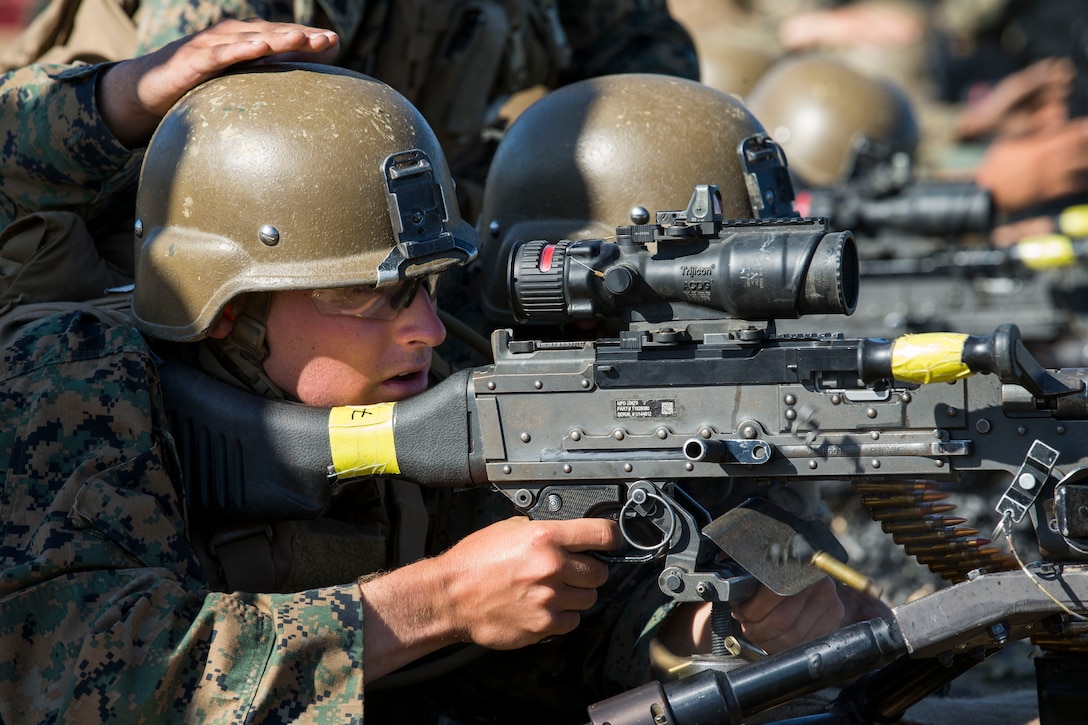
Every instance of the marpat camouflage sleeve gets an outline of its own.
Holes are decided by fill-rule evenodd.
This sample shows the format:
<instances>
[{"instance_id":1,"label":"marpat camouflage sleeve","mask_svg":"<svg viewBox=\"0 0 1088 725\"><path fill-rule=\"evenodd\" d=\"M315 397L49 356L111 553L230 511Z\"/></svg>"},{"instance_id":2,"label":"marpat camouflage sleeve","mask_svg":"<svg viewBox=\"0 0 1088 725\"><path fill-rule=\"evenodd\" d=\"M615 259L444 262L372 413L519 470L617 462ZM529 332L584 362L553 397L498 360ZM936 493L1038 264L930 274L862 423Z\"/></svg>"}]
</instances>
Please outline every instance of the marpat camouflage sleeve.
<instances>
[{"instance_id":1,"label":"marpat camouflage sleeve","mask_svg":"<svg viewBox=\"0 0 1088 725\"><path fill-rule=\"evenodd\" d=\"M130 326L105 323L88 311L52 316L27 327L5 351L0 391L0 454L5 465L0 504L0 722L199 722L204 723L361 722L363 702L362 602L357 583L283 595L209 593L204 589L202 572L190 548L177 483L177 460L161 404L156 370L142 337Z\"/></svg>"},{"instance_id":2,"label":"marpat camouflage sleeve","mask_svg":"<svg viewBox=\"0 0 1088 725\"><path fill-rule=\"evenodd\" d=\"M116 213L130 219L133 205L132 194L143 153L128 150L116 140L99 116L95 100L96 78L107 65L31 65L0 76L0 230L18 217L37 211L62 209L76 212L88 220ZM127 188L131 193L119 195L118 190Z\"/></svg>"}]
</instances>

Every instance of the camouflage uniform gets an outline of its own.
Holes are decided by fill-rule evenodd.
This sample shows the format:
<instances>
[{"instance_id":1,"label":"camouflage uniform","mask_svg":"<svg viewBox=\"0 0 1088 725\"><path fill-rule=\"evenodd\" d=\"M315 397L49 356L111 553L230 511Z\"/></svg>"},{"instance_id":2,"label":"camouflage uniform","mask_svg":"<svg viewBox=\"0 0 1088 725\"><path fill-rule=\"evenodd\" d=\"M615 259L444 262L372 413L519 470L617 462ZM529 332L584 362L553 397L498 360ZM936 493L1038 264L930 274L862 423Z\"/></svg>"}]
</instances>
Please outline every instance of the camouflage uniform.
<instances>
[{"instance_id":1,"label":"camouflage uniform","mask_svg":"<svg viewBox=\"0 0 1088 725\"><path fill-rule=\"evenodd\" d=\"M362 720L363 653L361 592L356 582L291 594L218 594L207 591L204 574L190 546L176 476L178 464L159 397L157 375L147 346L133 327L106 323L92 314L76 312L47 318L27 328L7 347L0 399L6 423L0 436L6 454L2 506L4 525L0 559L0 646L5 662L0 669L0 720L7 722L110 722L119 721L284 722L297 720L357 722Z\"/></svg>"},{"instance_id":2,"label":"camouflage uniform","mask_svg":"<svg viewBox=\"0 0 1088 725\"><path fill-rule=\"evenodd\" d=\"M123 147L103 123L95 105L95 85L104 66L45 66L33 65L8 73L0 79L0 184L0 229L7 227L14 219L39 210L64 209L75 211L92 225L92 233L111 221L126 220L118 226L130 229L136 181L142 156Z\"/></svg>"},{"instance_id":3,"label":"camouflage uniform","mask_svg":"<svg viewBox=\"0 0 1088 725\"><path fill-rule=\"evenodd\" d=\"M504 3L509 30L500 36L501 48L490 48L485 22L458 14L465 4L457 0L412 3L341 0L182 2L175 0L147 0L131 4L137 36L136 56L226 18L260 17L333 28L340 34L342 50L336 64L382 78L419 107L440 138L467 202L483 180L493 141L482 140L481 131L495 121L496 105L510 93L540 85L551 87L587 76L618 72L661 72L696 78L699 72L689 35L670 17L664 0L559 0L510 0ZM95 233L105 221L115 230L129 228L131 201L140 155L123 148L102 125L94 104L95 79L105 66L73 67L43 64L16 70L0 78L0 157L6 172L0 179L0 229L27 212L56 208L80 210ZM455 36L446 31L450 22L467 28L485 49L475 65L462 66Z\"/></svg>"}]
</instances>

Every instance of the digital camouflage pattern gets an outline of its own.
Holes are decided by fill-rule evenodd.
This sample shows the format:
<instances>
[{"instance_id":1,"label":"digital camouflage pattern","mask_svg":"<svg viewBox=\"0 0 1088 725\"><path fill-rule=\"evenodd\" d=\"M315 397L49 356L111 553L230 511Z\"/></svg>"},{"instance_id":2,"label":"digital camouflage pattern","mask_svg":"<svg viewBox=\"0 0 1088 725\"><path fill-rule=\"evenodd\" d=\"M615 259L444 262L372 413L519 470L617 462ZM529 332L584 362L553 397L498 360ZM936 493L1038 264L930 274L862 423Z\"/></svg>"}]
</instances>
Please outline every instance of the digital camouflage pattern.
<instances>
[{"instance_id":1,"label":"digital camouflage pattern","mask_svg":"<svg viewBox=\"0 0 1088 725\"><path fill-rule=\"evenodd\" d=\"M158 393L158 380L149 351L134 327L107 323L87 311L49 317L26 328L5 350L0 402L5 423L0 438L5 463L0 512L4 524L0 560L0 722L287 722L292 721L361 722L363 701L362 612L360 589L356 583L284 595L211 593L205 590L203 573L190 548L177 483L177 460Z\"/></svg>"},{"instance_id":2,"label":"digital camouflage pattern","mask_svg":"<svg viewBox=\"0 0 1088 725\"><path fill-rule=\"evenodd\" d=\"M137 56L226 18L260 17L332 28L340 34L342 50L336 64L372 75L395 87L423 112L443 143L455 175L465 188L462 203L471 204L471 189L482 184L493 141L484 141L480 132L495 120L497 102L514 92L540 85L551 87L592 75L621 72L659 72L698 78L694 48L687 33L669 14L665 0L505 0L502 4L510 30L488 36L475 16L458 14L471 6L460 0L357 2L353 0L146 0L126 3L137 31ZM102 124L94 104L95 79L104 66L31 65L0 76L0 161L5 169L19 169L0 178L0 229L25 212L55 209L80 211L94 232L106 224L110 231L129 228L133 194L141 153L123 148ZM458 46L459 28L472 35L471 54ZM502 22L495 18L491 24L497 31ZM473 220L471 206L462 215Z\"/></svg>"},{"instance_id":3,"label":"digital camouflage pattern","mask_svg":"<svg viewBox=\"0 0 1088 725\"><path fill-rule=\"evenodd\" d=\"M117 141L98 115L95 103L95 85L102 66L31 65L0 77L0 193L0 230L17 218L37 211L63 209L76 212L87 221L130 220L135 202L135 187L142 155L127 150Z\"/></svg>"}]
</instances>

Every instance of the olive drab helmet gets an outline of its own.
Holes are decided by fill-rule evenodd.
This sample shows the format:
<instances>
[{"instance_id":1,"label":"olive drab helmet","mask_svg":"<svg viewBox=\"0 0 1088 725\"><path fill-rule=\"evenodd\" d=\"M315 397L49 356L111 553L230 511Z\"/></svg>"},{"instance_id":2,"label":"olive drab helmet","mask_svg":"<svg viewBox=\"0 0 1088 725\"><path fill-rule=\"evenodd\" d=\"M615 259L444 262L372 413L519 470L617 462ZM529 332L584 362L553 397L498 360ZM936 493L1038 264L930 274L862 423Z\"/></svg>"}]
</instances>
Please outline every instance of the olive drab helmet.
<instances>
[{"instance_id":1,"label":"olive drab helmet","mask_svg":"<svg viewBox=\"0 0 1088 725\"><path fill-rule=\"evenodd\" d=\"M654 74L621 74L588 79L561 87L532 104L513 123L498 146L487 177L480 220L481 280L484 313L494 322L511 325L509 259L518 241L607 238L642 213L685 209L697 184L715 184L720 186L724 219L792 216L793 190L781 150L768 138L759 122L736 98L691 80Z\"/></svg>"},{"instance_id":2,"label":"olive drab helmet","mask_svg":"<svg viewBox=\"0 0 1088 725\"><path fill-rule=\"evenodd\" d=\"M434 133L417 110L394 89L367 76L334 67L299 63L264 66L210 80L189 92L167 113L148 146L141 171L136 208L136 282L132 308L138 327L152 337L186 343L204 338L227 304L239 296L276 291L395 284L400 280L420 278L468 262L475 254L475 229L461 219L449 170Z\"/></svg>"},{"instance_id":3,"label":"olive drab helmet","mask_svg":"<svg viewBox=\"0 0 1088 725\"><path fill-rule=\"evenodd\" d=\"M746 97L746 103L770 134L784 149L792 171L803 185L818 187L828 186L866 175L882 165L896 164L908 170L919 140L918 126L910 100L902 90L890 80L868 75L834 58L815 55L783 59L763 75Z\"/></svg>"}]
</instances>

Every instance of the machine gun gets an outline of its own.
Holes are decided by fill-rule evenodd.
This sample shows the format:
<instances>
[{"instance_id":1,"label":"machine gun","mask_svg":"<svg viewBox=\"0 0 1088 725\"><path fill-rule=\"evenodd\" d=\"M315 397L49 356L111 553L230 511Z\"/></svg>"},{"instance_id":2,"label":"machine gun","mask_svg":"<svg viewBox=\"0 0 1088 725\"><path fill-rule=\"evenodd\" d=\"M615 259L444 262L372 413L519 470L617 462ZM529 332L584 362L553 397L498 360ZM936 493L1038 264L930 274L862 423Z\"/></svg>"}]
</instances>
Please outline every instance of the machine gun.
<instances>
[{"instance_id":1,"label":"machine gun","mask_svg":"<svg viewBox=\"0 0 1088 725\"><path fill-rule=\"evenodd\" d=\"M1070 207L1055 219L1060 233L1027 237L1009 248L993 248L985 238L973 239L969 232L990 231L979 215L975 225L961 225L965 232L953 235L956 224L942 222L940 213L911 212L917 224L912 228L884 225L878 233L858 233L861 289L855 313L849 318L831 315L806 316L803 320L780 320L778 332L795 333L821 329L842 330L848 337L895 336L911 333L949 330L984 335L1003 323L1017 324L1030 351L1050 367L1080 367L1088 358L1080 339L1085 325L1083 261L1086 255L1084 208ZM949 204L960 207L956 189L952 186ZM941 185L927 185L937 199ZM867 205L863 196L848 203ZM906 205L905 198L894 203Z\"/></svg>"},{"instance_id":2,"label":"machine gun","mask_svg":"<svg viewBox=\"0 0 1088 725\"><path fill-rule=\"evenodd\" d=\"M1083 262L1088 256L1088 239L1080 238L1076 239L1060 234L1042 234L1025 237L1015 244L1005 248L949 248L937 249L922 257L862 260L860 269L862 276L901 276L962 274L970 276L994 273L1016 275L1039 270L1058 269Z\"/></svg>"},{"instance_id":3,"label":"machine gun","mask_svg":"<svg viewBox=\"0 0 1088 725\"><path fill-rule=\"evenodd\" d=\"M849 480L859 485L920 479L950 481L971 470L1005 475L1009 484L997 505L1005 529L1032 518L1045 564L1016 570L1010 555L937 546L932 550L957 596L984 588L992 606L969 623L957 620L917 621L922 607L898 608L894 619L834 635L782 659L767 658L730 675L680 681L666 696L662 712L684 711L681 703L706 702L701 687L717 689L730 723L779 702L909 655L926 663L911 692L927 692L961 671L943 661L1000 646L998 642L1046 629L1057 652L1084 652L1088 642L1070 619L1088 594L1084 576L1088 545L1088 371L1044 369L1027 353L1014 326L1004 326L987 336L948 334L850 340L833 333L777 335L773 318L851 310L859 287L853 237L812 219L725 221L713 187L698 187L686 211L658 212L657 223L617 228L616 241L529 242L517 248L510 265L512 314L525 323L622 315L624 329L614 338L553 341L516 338L510 330L495 331L495 364L458 374L419 396L398 403L324 410L259 399L179 366L163 367L164 390L174 426L193 503L236 519L317 516L340 488L361 475L399 475L426 485L491 485L532 518L615 517L629 546L622 556L631 561L661 560L659 587L679 602L729 602L752 592L752 573L781 594L804 588L803 577L777 576L780 567L758 566L763 552L726 551L751 563L748 574L717 561L729 532L684 492L690 482ZM925 505L904 504L891 496L874 507L874 519L902 524L899 531L920 546L936 532L958 539ZM1048 577L1064 610L1022 592ZM778 679L740 680L751 667L780 667Z\"/></svg>"},{"instance_id":4,"label":"machine gun","mask_svg":"<svg viewBox=\"0 0 1088 725\"><path fill-rule=\"evenodd\" d=\"M848 337L890 336L944 330L984 335L1005 322L1017 324L1030 350L1050 366L1081 366L1088 357L1079 339L1084 323L1080 289L1085 285L1081 274L1068 268L1080 258L1083 245L1050 239L1033 241L1013 251L989 248L988 237L996 220L992 195L972 182L918 181L908 156L859 139L852 167L839 184L798 191L795 206L803 216L826 217L834 228L850 229L857 237L862 285L856 311L848 320L829 315L808 316L802 321L782 320L778 332L803 333L816 329L842 330ZM1062 234L1073 238L1085 236L1084 211L1071 206L1055 219ZM1058 263L1068 266L1065 270L1054 270Z\"/></svg>"},{"instance_id":5,"label":"machine gun","mask_svg":"<svg viewBox=\"0 0 1088 725\"><path fill-rule=\"evenodd\" d=\"M996 220L992 195L972 182L918 181L906 156L861 142L853 168L846 176L847 180L832 186L807 189L798 192L795 206L803 216L826 217L834 228L850 229L857 238L863 285L855 314L846 320L827 315L806 317L802 322L783 321L778 332L806 332L816 329L840 330L850 337L897 336L909 333L949 330L984 335L1003 322L1017 324L1030 348L1054 366L1080 366L1084 357L1080 346L1073 344L1053 345L1055 341L1067 341L1074 337L1081 320L1063 299L1056 275L1023 265L1012 255L988 248L988 236Z\"/></svg>"},{"instance_id":6,"label":"machine gun","mask_svg":"<svg viewBox=\"0 0 1088 725\"><path fill-rule=\"evenodd\" d=\"M1079 266L1088 254L1088 242L1055 234L1026 238L1014 246L1003 248L953 244L932 240L928 244L916 239L904 244L909 250L893 256L859 258L861 286L855 313L849 318L832 315L807 316L803 319L778 321L778 333L801 333L814 329L841 330L850 337L895 336L911 333L950 330L983 335L1005 322L1016 324L1029 348L1050 366L1081 366L1085 360L1083 345L1075 341L1084 324L1084 311L1069 294L1081 286Z\"/></svg>"},{"instance_id":7,"label":"machine gun","mask_svg":"<svg viewBox=\"0 0 1088 725\"><path fill-rule=\"evenodd\" d=\"M838 186L811 188L798 193L795 205L803 216L827 218L834 227L849 229L863 239L891 230L926 236L951 237L969 233L988 232L993 226L995 211L991 194L972 182L910 181L874 185L867 178Z\"/></svg>"}]
</instances>

